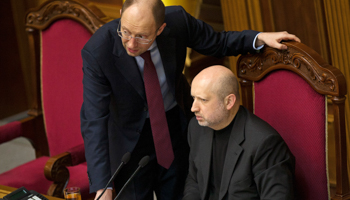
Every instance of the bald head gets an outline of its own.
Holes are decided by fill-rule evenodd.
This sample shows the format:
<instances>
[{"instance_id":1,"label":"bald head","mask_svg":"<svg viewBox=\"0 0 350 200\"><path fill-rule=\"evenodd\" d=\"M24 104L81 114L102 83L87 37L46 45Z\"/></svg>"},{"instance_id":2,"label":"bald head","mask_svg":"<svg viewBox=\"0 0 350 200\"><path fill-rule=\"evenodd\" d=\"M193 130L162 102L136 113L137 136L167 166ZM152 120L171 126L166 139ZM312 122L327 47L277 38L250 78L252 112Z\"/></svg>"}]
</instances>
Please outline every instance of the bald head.
<instances>
[{"instance_id":1,"label":"bald head","mask_svg":"<svg viewBox=\"0 0 350 200\"><path fill-rule=\"evenodd\" d=\"M194 78L192 83L198 81L199 85L206 86L208 90L217 95L220 99L224 99L227 95L232 94L236 95L236 100L239 105L240 100L239 89L238 81L236 77L232 72L231 70L223 66L219 65L215 65L204 69Z\"/></svg>"},{"instance_id":2,"label":"bald head","mask_svg":"<svg viewBox=\"0 0 350 200\"><path fill-rule=\"evenodd\" d=\"M122 6L121 15L130 7L133 6L137 6L138 9L139 7L139 12L150 11L151 11L152 14L156 25L156 28L158 28L164 23L165 15L165 7L162 1L160 0L126 0Z\"/></svg>"},{"instance_id":3,"label":"bald head","mask_svg":"<svg viewBox=\"0 0 350 200\"><path fill-rule=\"evenodd\" d=\"M207 68L201 71L192 81L191 94L194 100L191 109L191 111L195 113L199 125L203 126L207 126L215 130L220 130L226 127L231 123L239 109L240 105L238 86L237 80L232 71L227 68L223 66L216 65Z\"/></svg>"}]
</instances>

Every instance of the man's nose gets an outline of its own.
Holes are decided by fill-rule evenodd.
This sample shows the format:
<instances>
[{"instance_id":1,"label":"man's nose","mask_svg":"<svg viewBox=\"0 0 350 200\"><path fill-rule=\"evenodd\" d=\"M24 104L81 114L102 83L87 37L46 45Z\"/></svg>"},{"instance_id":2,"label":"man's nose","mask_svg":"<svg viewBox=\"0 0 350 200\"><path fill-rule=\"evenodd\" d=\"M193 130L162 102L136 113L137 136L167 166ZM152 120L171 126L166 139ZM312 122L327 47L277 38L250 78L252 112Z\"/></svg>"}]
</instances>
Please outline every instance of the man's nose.
<instances>
[{"instance_id":1,"label":"man's nose","mask_svg":"<svg viewBox=\"0 0 350 200\"><path fill-rule=\"evenodd\" d=\"M198 107L196 101L197 100L194 100L191 108L191 112L197 112L198 111Z\"/></svg>"},{"instance_id":2,"label":"man's nose","mask_svg":"<svg viewBox=\"0 0 350 200\"><path fill-rule=\"evenodd\" d=\"M137 42L135 38L133 37L129 40L128 44L129 42L129 47L131 48L136 47L138 43Z\"/></svg>"}]
</instances>

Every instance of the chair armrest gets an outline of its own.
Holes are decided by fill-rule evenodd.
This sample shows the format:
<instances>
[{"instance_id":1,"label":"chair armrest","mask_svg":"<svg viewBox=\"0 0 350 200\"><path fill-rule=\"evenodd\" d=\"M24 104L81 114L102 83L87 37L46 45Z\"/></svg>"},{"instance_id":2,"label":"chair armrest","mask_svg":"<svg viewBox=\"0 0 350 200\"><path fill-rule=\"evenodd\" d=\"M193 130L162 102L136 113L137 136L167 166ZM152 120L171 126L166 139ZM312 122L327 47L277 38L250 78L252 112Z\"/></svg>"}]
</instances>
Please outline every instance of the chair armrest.
<instances>
[{"instance_id":1,"label":"chair armrest","mask_svg":"<svg viewBox=\"0 0 350 200\"><path fill-rule=\"evenodd\" d=\"M43 156L49 156L49 151L47 139L43 121L42 114L37 116L30 116L20 120L11 122L0 127L0 144L7 142L19 137L24 137L29 140L29 141L35 150L36 156L37 158Z\"/></svg>"},{"instance_id":2,"label":"chair armrest","mask_svg":"<svg viewBox=\"0 0 350 200\"><path fill-rule=\"evenodd\" d=\"M22 136L23 132L22 131L22 123L19 121L15 121L6 124L2 126L0 126L0 144L3 143L4 143L19 137Z\"/></svg>"},{"instance_id":3,"label":"chair armrest","mask_svg":"<svg viewBox=\"0 0 350 200\"><path fill-rule=\"evenodd\" d=\"M70 149L66 152L50 157L45 166L45 177L49 180L56 182L60 182L64 181L69 178L69 172L67 168L67 166L73 166L85 162L85 157L84 144L80 144Z\"/></svg>"},{"instance_id":4,"label":"chair armrest","mask_svg":"<svg viewBox=\"0 0 350 200\"><path fill-rule=\"evenodd\" d=\"M67 166L71 166L72 164L71 160L71 155L69 152L65 152L49 158L50 159L46 162L44 170L45 176L47 179L56 182L61 182L69 179L69 172L67 168Z\"/></svg>"},{"instance_id":5,"label":"chair armrest","mask_svg":"<svg viewBox=\"0 0 350 200\"><path fill-rule=\"evenodd\" d=\"M46 164L44 169L45 177L49 180L53 181L54 182L50 187L48 191L48 195L53 196L59 197L63 198L63 190L67 184L70 176L67 166L73 166L85 162L85 157L84 144L80 144L70 149L66 152L50 157Z\"/></svg>"},{"instance_id":6,"label":"chair armrest","mask_svg":"<svg viewBox=\"0 0 350 200\"><path fill-rule=\"evenodd\" d=\"M50 187L47 193L47 195L52 196L63 198L63 191L67 184L69 179L69 171L67 167L67 166L71 166L71 155L69 152L65 152L54 156L49 158L49 159L46 163L44 168L44 172L45 176L48 180L53 181L53 183Z\"/></svg>"},{"instance_id":7,"label":"chair armrest","mask_svg":"<svg viewBox=\"0 0 350 200\"><path fill-rule=\"evenodd\" d=\"M81 145L78 145L72 148L67 151L68 152L71 154L71 164L72 166L77 165L81 163L82 163L86 162L85 155L85 151L84 144L79 144Z\"/></svg>"}]
</instances>

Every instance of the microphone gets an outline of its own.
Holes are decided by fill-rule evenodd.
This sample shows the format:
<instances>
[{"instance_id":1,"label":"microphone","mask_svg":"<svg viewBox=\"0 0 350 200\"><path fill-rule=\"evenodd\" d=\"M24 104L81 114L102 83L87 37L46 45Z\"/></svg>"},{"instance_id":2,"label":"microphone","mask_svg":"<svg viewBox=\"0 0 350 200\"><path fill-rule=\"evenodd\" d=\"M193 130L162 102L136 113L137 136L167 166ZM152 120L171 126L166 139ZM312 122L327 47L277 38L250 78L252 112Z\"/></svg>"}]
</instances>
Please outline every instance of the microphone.
<instances>
[{"instance_id":1,"label":"microphone","mask_svg":"<svg viewBox=\"0 0 350 200\"><path fill-rule=\"evenodd\" d=\"M139 170L143 167L148 164L150 158L147 154L147 156L145 156L139 161L139 165L137 169L134 172L123 186L116 197L113 199L115 200L119 197L121 193L127 185L128 185L131 180Z\"/></svg>"},{"instance_id":2,"label":"microphone","mask_svg":"<svg viewBox=\"0 0 350 200\"><path fill-rule=\"evenodd\" d=\"M123 166L129 161L131 156L130 152L128 152L124 154L121 160L121 163L120 164L113 175L108 182L105 187L102 193L98 196L97 200L99 200L106 190L108 186L111 182L112 181L113 181L115 177L120 171Z\"/></svg>"}]
</instances>

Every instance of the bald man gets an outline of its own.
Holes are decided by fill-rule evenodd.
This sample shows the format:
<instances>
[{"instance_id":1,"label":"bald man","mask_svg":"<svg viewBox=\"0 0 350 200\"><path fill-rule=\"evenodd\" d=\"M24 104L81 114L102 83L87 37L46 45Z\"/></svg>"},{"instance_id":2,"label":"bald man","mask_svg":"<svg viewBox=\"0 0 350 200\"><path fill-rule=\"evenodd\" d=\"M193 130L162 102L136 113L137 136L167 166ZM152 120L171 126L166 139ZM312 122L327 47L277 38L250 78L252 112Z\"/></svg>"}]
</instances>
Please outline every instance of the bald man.
<instances>
[{"instance_id":1,"label":"bald man","mask_svg":"<svg viewBox=\"0 0 350 200\"><path fill-rule=\"evenodd\" d=\"M245 199L283 200L294 199L294 158L280 135L268 124L240 105L239 89L238 82L232 71L222 66L212 66L201 71L192 81L191 94L194 100L191 110L196 114L189 124L188 141L190 146L189 173L185 184L184 200L222 200Z\"/></svg>"},{"instance_id":2,"label":"bald man","mask_svg":"<svg viewBox=\"0 0 350 200\"><path fill-rule=\"evenodd\" d=\"M236 55L249 52L253 52L265 44L280 49L285 49L286 45L281 45L280 40L290 40L301 41L296 36L286 32L266 33L260 33L250 30L239 32L216 32L208 25L190 15L180 6L165 7L161 0L125 0L121 12L121 18L112 21L99 28L82 49L83 69L84 74L83 81L83 104L81 110L81 129L84 141L90 188L90 192L96 192L96 198L100 195L119 165L124 154L131 151L131 159L121 170L115 179L114 186L118 194L126 182L136 169L140 160L147 155L151 157L149 163L139 171L121 193L120 199L135 200L153 199L154 191L158 199L181 199L188 168L188 160L189 148L187 142L187 125L193 115L190 110L192 102L189 85L182 73L185 63L187 47L189 47L203 54L218 57ZM153 129L162 129L168 143L159 143L169 150L164 151L156 145L154 141L160 138ZM150 69L143 64L154 63L156 74L151 78L144 78L144 69ZM148 88L160 88L156 95L148 95L145 89L149 81L153 81L153 87ZM101 199L111 200L112 182ZM152 117L157 110L160 117ZM152 104L156 104L157 109L152 109ZM151 56L146 60L145 55ZM164 152L170 153L165 157ZM152 123L158 119L158 123Z\"/></svg>"}]
</instances>

